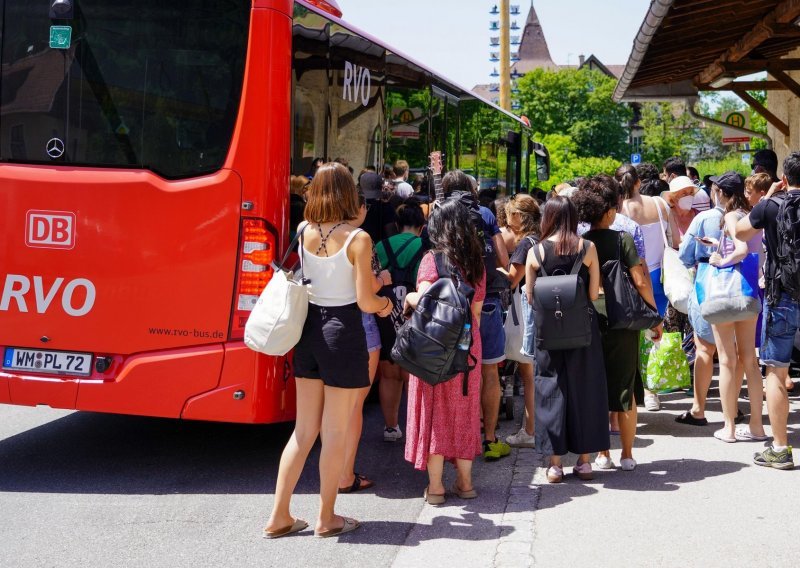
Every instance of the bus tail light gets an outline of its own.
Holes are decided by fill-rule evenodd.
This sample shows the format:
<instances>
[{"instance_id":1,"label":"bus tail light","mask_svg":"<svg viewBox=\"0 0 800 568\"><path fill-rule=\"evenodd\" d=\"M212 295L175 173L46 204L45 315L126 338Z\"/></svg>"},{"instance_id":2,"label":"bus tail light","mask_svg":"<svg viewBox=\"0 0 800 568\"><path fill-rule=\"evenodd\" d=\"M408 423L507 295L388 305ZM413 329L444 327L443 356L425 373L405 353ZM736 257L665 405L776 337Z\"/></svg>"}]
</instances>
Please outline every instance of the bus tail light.
<instances>
[{"instance_id":1,"label":"bus tail light","mask_svg":"<svg viewBox=\"0 0 800 568\"><path fill-rule=\"evenodd\" d=\"M230 333L231 340L242 339L246 322L259 297L271 279L274 272L272 266L275 260L275 252L277 248L277 239L276 234L264 219L243 219L240 235L237 278L234 294L234 307Z\"/></svg>"}]
</instances>

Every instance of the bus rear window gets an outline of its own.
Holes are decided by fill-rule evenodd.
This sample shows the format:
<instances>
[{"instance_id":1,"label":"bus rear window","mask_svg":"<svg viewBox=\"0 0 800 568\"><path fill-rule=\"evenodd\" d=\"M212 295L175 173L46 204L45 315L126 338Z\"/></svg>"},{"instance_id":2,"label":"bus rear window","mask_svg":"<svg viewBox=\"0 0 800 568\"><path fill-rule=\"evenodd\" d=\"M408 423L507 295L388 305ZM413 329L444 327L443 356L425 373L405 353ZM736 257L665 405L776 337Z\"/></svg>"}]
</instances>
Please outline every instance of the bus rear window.
<instances>
[{"instance_id":1,"label":"bus rear window","mask_svg":"<svg viewBox=\"0 0 800 568\"><path fill-rule=\"evenodd\" d=\"M229 148L241 96L249 25L251 0L73 0L74 11L71 19L49 19L50 0L4 0L0 26L2 37L0 88L0 160L6 162L42 163L148 169L170 180L212 173L222 166Z\"/></svg>"}]
</instances>

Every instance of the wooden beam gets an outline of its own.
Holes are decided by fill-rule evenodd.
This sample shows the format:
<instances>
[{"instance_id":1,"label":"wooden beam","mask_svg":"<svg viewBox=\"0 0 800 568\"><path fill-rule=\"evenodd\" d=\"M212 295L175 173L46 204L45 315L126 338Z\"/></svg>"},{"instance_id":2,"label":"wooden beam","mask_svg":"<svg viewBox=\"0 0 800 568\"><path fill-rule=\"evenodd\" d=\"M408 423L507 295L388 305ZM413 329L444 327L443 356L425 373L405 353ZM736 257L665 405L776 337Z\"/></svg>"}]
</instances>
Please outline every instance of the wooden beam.
<instances>
[{"instance_id":1,"label":"wooden beam","mask_svg":"<svg viewBox=\"0 0 800 568\"><path fill-rule=\"evenodd\" d=\"M749 74L754 72L779 70L790 71L800 70L800 59L795 58L789 59L748 59L737 62L727 63L722 64L723 73L742 74Z\"/></svg>"},{"instance_id":2,"label":"wooden beam","mask_svg":"<svg viewBox=\"0 0 800 568\"><path fill-rule=\"evenodd\" d=\"M709 84L726 72L724 64L737 62L743 59L766 40L774 36L773 26L793 23L800 15L800 0L784 0L771 12L755 25L751 31L746 34L735 44L731 47L713 63L696 76L694 82L698 85Z\"/></svg>"},{"instance_id":3,"label":"wooden beam","mask_svg":"<svg viewBox=\"0 0 800 568\"><path fill-rule=\"evenodd\" d=\"M785 72L781 70L773 70L770 72L776 80L782 84L796 96L800 98L800 85Z\"/></svg>"},{"instance_id":4,"label":"wooden beam","mask_svg":"<svg viewBox=\"0 0 800 568\"><path fill-rule=\"evenodd\" d=\"M789 136L790 133L789 126L763 106L762 104L745 91L738 90L733 92L754 110L762 116L780 132L785 136Z\"/></svg>"},{"instance_id":5,"label":"wooden beam","mask_svg":"<svg viewBox=\"0 0 800 568\"><path fill-rule=\"evenodd\" d=\"M787 88L784 84L778 81L736 81L721 87L715 88L709 85L703 85L699 86L699 89L705 91L732 91L736 90L753 91L768 90L766 91L779 90L786 90Z\"/></svg>"},{"instance_id":6,"label":"wooden beam","mask_svg":"<svg viewBox=\"0 0 800 568\"><path fill-rule=\"evenodd\" d=\"M773 37L778 38L795 38L800 37L800 27L792 23L786 24L776 24L772 26Z\"/></svg>"}]
</instances>

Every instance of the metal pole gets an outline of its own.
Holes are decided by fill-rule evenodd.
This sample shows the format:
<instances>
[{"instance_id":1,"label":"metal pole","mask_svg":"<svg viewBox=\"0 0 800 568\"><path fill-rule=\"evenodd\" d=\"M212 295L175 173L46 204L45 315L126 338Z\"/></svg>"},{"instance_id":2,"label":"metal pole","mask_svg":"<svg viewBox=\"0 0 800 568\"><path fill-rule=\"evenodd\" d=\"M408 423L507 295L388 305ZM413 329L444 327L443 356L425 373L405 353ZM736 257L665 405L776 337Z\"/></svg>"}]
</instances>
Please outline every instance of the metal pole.
<instances>
[{"instance_id":1,"label":"metal pole","mask_svg":"<svg viewBox=\"0 0 800 568\"><path fill-rule=\"evenodd\" d=\"M510 52L510 0L500 0L500 103L500 107L508 111L512 110L511 109Z\"/></svg>"}]
</instances>

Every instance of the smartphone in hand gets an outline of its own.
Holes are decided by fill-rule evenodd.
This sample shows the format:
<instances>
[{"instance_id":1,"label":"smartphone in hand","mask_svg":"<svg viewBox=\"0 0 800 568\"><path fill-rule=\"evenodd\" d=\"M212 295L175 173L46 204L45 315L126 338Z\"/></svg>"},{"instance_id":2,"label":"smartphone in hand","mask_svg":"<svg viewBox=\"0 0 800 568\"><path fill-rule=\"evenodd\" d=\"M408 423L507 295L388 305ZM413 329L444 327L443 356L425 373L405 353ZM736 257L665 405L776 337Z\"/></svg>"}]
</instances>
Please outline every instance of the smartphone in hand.
<instances>
[{"instance_id":1,"label":"smartphone in hand","mask_svg":"<svg viewBox=\"0 0 800 568\"><path fill-rule=\"evenodd\" d=\"M708 247L716 246L718 245L718 241L714 239L707 237L695 237L695 240L705 246L710 246Z\"/></svg>"}]
</instances>

